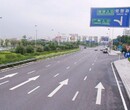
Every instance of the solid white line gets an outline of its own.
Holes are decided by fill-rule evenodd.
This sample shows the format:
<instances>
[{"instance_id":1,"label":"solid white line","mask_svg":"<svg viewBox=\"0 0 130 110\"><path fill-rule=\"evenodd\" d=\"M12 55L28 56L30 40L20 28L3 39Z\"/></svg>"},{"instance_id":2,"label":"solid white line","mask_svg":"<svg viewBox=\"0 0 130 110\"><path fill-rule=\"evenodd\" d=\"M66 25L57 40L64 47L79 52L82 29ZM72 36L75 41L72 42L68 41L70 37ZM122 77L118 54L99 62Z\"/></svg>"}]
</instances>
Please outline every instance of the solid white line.
<instances>
[{"instance_id":1,"label":"solid white line","mask_svg":"<svg viewBox=\"0 0 130 110\"><path fill-rule=\"evenodd\" d=\"M90 67L89 71L93 70L91 69Z\"/></svg>"},{"instance_id":2,"label":"solid white line","mask_svg":"<svg viewBox=\"0 0 130 110\"><path fill-rule=\"evenodd\" d=\"M53 76L56 77L60 74L58 72L56 75Z\"/></svg>"},{"instance_id":3,"label":"solid white line","mask_svg":"<svg viewBox=\"0 0 130 110\"><path fill-rule=\"evenodd\" d=\"M87 79L87 76L85 76L84 81Z\"/></svg>"},{"instance_id":4,"label":"solid white line","mask_svg":"<svg viewBox=\"0 0 130 110\"><path fill-rule=\"evenodd\" d=\"M68 69L71 67L69 66L67 67L65 68Z\"/></svg>"},{"instance_id":5,"label":"solid white line","mask_svg":"<svg viewBox=\"0 0 130 110\"><path fill-rule=\"evenodd\" d=\"M30 94L39 88L41 86L38 86L32 90L27 93Z\"/></svg>"},{"instance_id":6,"label":"solid white line","mask_svg":"<svg viewBox=\"0 0 130 110\"><path fill-rule=\"evenodd\" d=\"M117 84L118 88L122 101L123 105L125 110L128 110L125 100L123 96L123 94L120 87L119 82L117 78L116 74L113 67L112 62L111 64L112 70Z\"/></svg>"},{"instance_id":7,"label":"solid white line","mask_svg":"<svg viewBox=\"0 0 130 110\"><path fill-rule=\"evenodd\" d=\"M79 93L79 91L77 91L72 99L72 101L75 101L76 98Z\"/></svg>"},{"instance_id":8,"label":"solid white line","mask_svg":"<svg viewBox=\"0 0 130 110\"><path fill-rule=\"evenodd\" d=\"M31 71L26 74L30 74L35 72L35 70Z\"/></svg>"},{"instance_id":9,"label":"solid white line","mask_svg":"<svg viewBox=\"0 0 130 110\"><path fill-rule=\"evenodd\" d=\"M9 82L10 81L7 81L0 83L0 85L2 85Z\"/></svg>"}]
</instances>

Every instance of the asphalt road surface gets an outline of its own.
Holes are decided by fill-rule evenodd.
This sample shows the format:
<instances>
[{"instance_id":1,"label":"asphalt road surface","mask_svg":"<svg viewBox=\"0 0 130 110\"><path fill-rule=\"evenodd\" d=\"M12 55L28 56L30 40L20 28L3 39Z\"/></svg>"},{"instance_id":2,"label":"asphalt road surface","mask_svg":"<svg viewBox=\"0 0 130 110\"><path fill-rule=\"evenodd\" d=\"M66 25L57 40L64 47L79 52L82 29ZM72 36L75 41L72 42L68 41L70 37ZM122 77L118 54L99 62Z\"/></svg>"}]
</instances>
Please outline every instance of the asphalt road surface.
<instances>
[{"instance_id":1,"label":"asphalt road surface","mask_svg":"<svg viewBox=\"0 0 130 110\"><path fill-rule=\"evenodd\" d=\"M111 63L112 62L118 59L118 56L109 56L108 54L104 54L99 50L94 52L94 48L92 49L86 48L88 49L82 49L81 51L67 55L57 57L30 63L3 70L0 71L0 110L129 110L129 103L127 99L127 95L122 91L125 102L122 101L122 97L120 94L119 87L117 86L117 82L115 78L112 70ZM122 90L123 88L122 81L119 81L119 84Z\"/></svg>"}]
</instances>

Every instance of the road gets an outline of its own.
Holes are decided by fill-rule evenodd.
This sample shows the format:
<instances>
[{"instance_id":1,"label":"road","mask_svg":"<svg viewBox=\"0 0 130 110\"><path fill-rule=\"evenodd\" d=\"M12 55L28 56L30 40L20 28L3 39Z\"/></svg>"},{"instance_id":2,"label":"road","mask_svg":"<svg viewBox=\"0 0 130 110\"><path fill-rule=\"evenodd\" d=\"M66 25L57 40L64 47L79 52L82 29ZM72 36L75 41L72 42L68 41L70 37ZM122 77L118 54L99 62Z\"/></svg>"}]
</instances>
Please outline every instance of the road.
<instances>
[{"instance_id":1,"label":"road","mask_svg":"<svg viewBox=\"0 0 130 110\"><path fill-rule=\"evenodd\" d=\"M127 108L124 107L124 104L121 98L118 86L113 73L111 66L111 62L112 62L118 59L118 56L109 56L108 54L104 54L99 50L95 52L93 47L93 49L87 48L89 49L82 49L81 51L74 53L44 60L41 60L37 62L33 62L15 67L10 69L1 70L0 73L0 110L126 110L129 106L125 92L123 94ZM121 82L119 82L122 89L123 87Z\"/></svg>"}]
</instances>

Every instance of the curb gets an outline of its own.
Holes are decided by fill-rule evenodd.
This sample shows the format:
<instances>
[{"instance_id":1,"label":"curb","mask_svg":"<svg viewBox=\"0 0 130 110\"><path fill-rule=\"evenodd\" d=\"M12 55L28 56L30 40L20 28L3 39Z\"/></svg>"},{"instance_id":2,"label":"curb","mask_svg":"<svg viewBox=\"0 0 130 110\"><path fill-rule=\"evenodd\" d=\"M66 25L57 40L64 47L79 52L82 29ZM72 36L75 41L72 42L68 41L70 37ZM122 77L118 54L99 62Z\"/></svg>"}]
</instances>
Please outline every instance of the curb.
<instances>
[{"instance_id":1,"label":"curb","mask_svg":"<svg viewBox=\"0 0 130 110\"><path fill-rule=\"evenodd\" d=\"M115 71L122 82L123 85L125 89L125 91L130 101L130 94L128 90L127 89L127 85L125 81L123 80L122 79L116 67L114 62L112 63L115 70Z\"/></svg>"}]
</instances>

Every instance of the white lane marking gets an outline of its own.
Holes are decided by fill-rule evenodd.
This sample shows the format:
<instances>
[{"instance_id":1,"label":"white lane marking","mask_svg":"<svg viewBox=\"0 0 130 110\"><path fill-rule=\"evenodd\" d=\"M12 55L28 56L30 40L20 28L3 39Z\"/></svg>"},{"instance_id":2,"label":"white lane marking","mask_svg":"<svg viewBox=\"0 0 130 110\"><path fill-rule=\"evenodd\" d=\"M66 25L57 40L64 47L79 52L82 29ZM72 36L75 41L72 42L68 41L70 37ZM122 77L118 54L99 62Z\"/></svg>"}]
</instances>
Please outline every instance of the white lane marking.
<instances>
[{"instance_id":1,"label":"white lane marking","mask_svg":"<svg viewBox=\"0 0 130 110\"><path fill-rule=\"evenodd\" d=\"M77 62L74 62L74 64L77 64Z\"/></svg>"},{"instance_id":2,"label":"white lane marking","mask_svg":"<svg viewBox=\"0 0 130 110\"><path fill-rule=\"evenodd\" d=\"M51 97L59 91L64 85L68 85L68 80L70 79L67 79L59 83L60 85L53 91L47 96L50 97Z\"/></svg>"},{"instance_id":3,"label":"white lane marking","mask_svg":"<svg viewBox=\"0 0 130 110\"><path fill-rule=\"evenodd\" d=\"M15 76L15 75L19 73L12 73L14 74L10 74L5 76L1 78L0 79L1 80L6 78Z\"/></svg>"},{"instance_id":4,"label":"white lane marking","mask_svg":"<svg viewBox=\"0 0 130 110\"><path fill-rule=\"evenodd\" d=\"M60 61L57 61L57 63L60 63Z\"/></svg>"},{"instance_id":5,"label":"white lane marking","mask_svg":"<svg viewBox=\"0 0 130 110\"><path fill-rule=\"evenodd\" d=\"M50 65L46 65L46 67L50 67Z\"/></svg>"},{"instance_id":6,"label":"white lane marking","mask_svg":"<svg viewBox=\"0 0 130 110\"><path fill-rule=\"evenodd\" d=\"M58 72L56 75L53 76L56 77L60 74Z\"/></svg>"},{"instance_id":7,"label":"white lane marking","mask_svg":"<svg viewBox=\"0 0 130 110\"><path fill-rule=\"evenodd\" d=\"M87 79L87 76L85 76L84 81Z\"/></svg>"},{"instance_id":8,"label":"white lane marking","mask_svg":"<svg viewBox=\"0 0 130 110\"><path fill-rule=\"evenodd\" d=\"M89 71L93 70L91 69L90 67Z\"/></svg>"},{"instance_id":9,"label":"white lane marking","mask_svg":"<svg viewBox=\"0 0 130 110\"><path fill-rule=\"evenodd\" d=\"M72 99L72 101L76 101L75 100L79 93L79 91L77 91Z\"/></svg>"},{"instance_id":10,"label":"white lane marking","mask_svg":"<svg viewBox=\"0 0 130 110\"><path fill-rule=\"evenodd\" d=\"M69 66L67 67L66 68L66 69L70 69L70 66Z\"/></svg>"},{"instance_id":11,"label":"white lane marking","mask_svg":"<svg viewBox=\"0 0 130 110\"><path fill-rule=\"evenodd\" d=\"M26 74L31 74L35 72L35 70L31 71Z\"/></svg>"},{"instance_id":12,"label":"white lane marking","mask_svg":"<svg viewBox=\"0 0 130 110\"><path fill-rule=\"evenodd\" d=\"M37 76L30 78L26 81L13 87L8 90L13 90L19 87L24 85L29 82L34 81L38 78L39 78L40 74L39 76Z\"/></svg>"},{"instance_id":13,"label":"white lane marking","mask_svg":"<svg viewBox=\"0 0 130 110\"><path fill-rule=\"evenodd\" d=\"M114 70L114 68L112 64L111 62L111 64L112 70L117 84L118 88L122 101L123 105L125 110L128 110L124 97L120 87L119 82L117 78L116 74Z\"/></svg>"},{"instance_id":14,"label":"white lane marking","mask_svg":"<svg viewBox=\"0 0 130 110\"><path fill-rule=\"evenodd\" d=\"M8 83L10 81L6 81L1 83L0 84L1 85Z\"/></svg>"},{"instance_id":15,"label":"white lane marking","mask_svg":"<svg viewBox=\"0 0 130 110\"><path fill-rule=\"evenodd\" d=\"M95 63L91 64L94 65L94 64Z\"/></svg>"},{"instance_id":16,"label":"white lane marking","mask_svg":"<svg viewBox=\"0 0 130 110\"><path fill-rule=\"evenodd\" d=\"M38 89L40 86L38 86L32 90L27 93L30 94Z\"/></svg>"},{"instance_id":17,"label":"white lane marking","mask_svg":"<svg viewBox=\"0 0 130 110\"><path fill-rule=\"evenodd\" d=\"M102 94L102 90L105 89L102 84L101 81L95 88L99 89L97 91L96 104L101 105L101 101L102 97L101 99Z\"/></svg>"}]
</instances>

